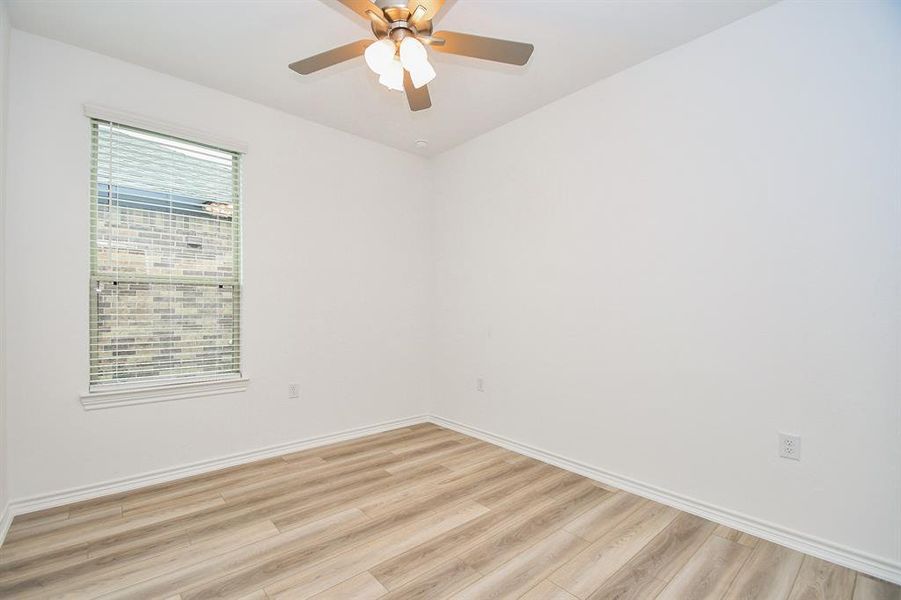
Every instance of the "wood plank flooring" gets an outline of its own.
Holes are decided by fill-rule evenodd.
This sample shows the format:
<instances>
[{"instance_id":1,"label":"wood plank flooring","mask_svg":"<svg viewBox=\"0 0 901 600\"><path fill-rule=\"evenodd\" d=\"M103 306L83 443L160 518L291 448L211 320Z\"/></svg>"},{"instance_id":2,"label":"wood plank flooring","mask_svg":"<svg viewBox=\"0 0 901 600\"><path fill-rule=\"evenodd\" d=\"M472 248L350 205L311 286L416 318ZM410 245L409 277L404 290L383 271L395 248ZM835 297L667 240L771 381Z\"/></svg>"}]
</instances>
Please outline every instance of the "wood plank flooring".
<instances>
[{"instance_id":1,"label":"wood plank flooring","mask_svg":"<svg viewBox=\"0 0 901 600\"><path fill-rule=\"evenodd\" d=\"M0 598L115 598L193 600L210 598L271 599L492 599L561 600L636 599L901 600L899 587L770 543L431 424L422 424L146 488L17 517L0 552Z\"/></svg>"}]
</instances>

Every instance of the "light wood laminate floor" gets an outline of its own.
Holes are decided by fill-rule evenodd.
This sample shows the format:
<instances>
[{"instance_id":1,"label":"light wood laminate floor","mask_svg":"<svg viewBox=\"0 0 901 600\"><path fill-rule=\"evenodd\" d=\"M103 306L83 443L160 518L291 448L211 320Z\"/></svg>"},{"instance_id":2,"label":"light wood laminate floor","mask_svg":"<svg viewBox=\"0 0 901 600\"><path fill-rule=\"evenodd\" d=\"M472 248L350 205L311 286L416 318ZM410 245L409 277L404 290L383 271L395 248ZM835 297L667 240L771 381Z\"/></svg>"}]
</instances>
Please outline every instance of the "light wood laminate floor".
<instances>
[{"instance_id":1,"label":"light wood laminate floor","mask_svg":"<svg viewBox=\"0 0 901 600\"><path fill-rule=\"evenodd\" d=\"M162 598L189 600L204 598L465 599L581 600L617 598L690 600L697 598L814 600L898 600L900 588L615 489L435 425L423 424L143 489L17 517L0 552L0 598Z\"/></svg>"}]
</instances>

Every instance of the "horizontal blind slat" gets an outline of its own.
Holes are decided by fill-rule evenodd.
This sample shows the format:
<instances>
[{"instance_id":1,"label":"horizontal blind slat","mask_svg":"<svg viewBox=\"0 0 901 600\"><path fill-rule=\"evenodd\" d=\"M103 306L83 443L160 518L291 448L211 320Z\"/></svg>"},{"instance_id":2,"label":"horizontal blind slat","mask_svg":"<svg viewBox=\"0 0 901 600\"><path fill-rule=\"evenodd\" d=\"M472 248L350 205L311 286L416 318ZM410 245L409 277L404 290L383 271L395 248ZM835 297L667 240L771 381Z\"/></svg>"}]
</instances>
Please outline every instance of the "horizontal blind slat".
<instances>
[{"instance_id":1,"label":"horizontal blind slat","mask_svg":"<svg viewBox=\"0 0 901 600\"><path fill-rule=\"evenodd\" d=\"M95 384L94 391L109 391L137 385L141 387L154 384L165 385L186 383L211 382L227 380L240 378L240 375L233 372L211 372L198 375L174 377L165 375L159 376L137 378L127 381L114 382L110 381L101 381Z\"/></svg>"}]
</instances>

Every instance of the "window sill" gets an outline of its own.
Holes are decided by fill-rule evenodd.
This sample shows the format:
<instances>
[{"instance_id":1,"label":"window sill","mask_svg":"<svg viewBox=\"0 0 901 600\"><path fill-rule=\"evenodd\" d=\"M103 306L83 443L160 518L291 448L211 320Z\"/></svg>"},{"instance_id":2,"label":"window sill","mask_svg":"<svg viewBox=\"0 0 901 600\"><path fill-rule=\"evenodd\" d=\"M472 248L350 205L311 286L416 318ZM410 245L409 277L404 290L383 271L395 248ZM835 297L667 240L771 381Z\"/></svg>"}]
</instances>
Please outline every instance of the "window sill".
<instances>
[{"instance_id":1,"label":"window sill","mask_svg":"<svg viewBox=\"0 0 901 600\"><path fill-rule=\"evenodd\" d=\"M236 378L223 380L180 383L140 387L123 387L119 389L100 390L81 394L80 398L84 410L96 410L141 404L162 402L214 395L219 395L242 392L246 390L250 382L249 378Z\"/></svg>"}]
</instances>

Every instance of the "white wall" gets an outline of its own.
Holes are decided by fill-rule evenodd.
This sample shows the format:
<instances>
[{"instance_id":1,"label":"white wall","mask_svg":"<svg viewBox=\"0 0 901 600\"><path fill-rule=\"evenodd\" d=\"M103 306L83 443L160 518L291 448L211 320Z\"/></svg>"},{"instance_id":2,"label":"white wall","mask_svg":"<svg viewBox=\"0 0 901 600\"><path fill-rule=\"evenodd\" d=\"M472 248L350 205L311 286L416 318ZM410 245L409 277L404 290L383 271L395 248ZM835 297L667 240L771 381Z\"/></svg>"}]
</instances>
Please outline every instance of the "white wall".
<instances>
[{"instance_id":1,"label":"white wall","mask_svg":"<svg viewBox=\"0 0 901 600\"><path fill-rule=\"evenodd\" d=\"M435 359L435 413L625 476L898 563L901 553L901 394L899 385L901 274L901 4L785 2L772 7L594 85L436 158L440 195L436 216L438 350ZM804 460L795 462L777 458L777 431L801 434ZM486 392L475 392L475 378L484 376Z\"/></svg>"},{"instance_id":2,"label":"white wall","mask_svg":"<svg viewBox=\"0 0 901 600\"><path fill-rule=\"evenodd\" d=\"M0 521L9 500L7 471L8 465L6 415L6 347L4 275L5 269L4 231L6 190L5 186L6 172L6 156L8 56L10 36L11 33L6 4L0 1ZM4 535L2 520L0 522L0 536Z\"/></svg>"},{"instance_id":3,"label":"white wall","mask_svg":"<svg viewBox=\"0 0 901 600\"><path fill-rule=\"evenodd\" d=\"M425 167L424 160L227 95L89 52L13 30L10 59L9 154L7 241L8 414L11 497L18 499L356 427L425 412L430 328L429 280L432 267L428 238L431 207L417 194L395 194L385 179L393 171L412 176ZM247 393L87 412L78 400L87 387L88 361L89 123L81 111L85 101L110 106L247 142L244 199L244 368L252 382ZM300 382L302 399L288 400L287 383Z\"/></svg>"}]
</instances>

